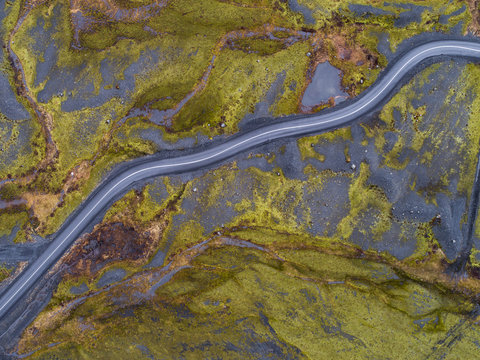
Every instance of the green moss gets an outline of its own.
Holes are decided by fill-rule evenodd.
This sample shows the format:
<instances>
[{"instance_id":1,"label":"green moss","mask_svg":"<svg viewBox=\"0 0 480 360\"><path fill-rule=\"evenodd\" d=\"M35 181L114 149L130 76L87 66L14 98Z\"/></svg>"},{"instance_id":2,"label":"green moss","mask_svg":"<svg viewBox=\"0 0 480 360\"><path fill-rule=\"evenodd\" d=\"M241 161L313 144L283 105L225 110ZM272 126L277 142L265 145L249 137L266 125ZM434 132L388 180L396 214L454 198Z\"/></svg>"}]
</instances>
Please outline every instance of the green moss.
<instances>
[{"instance_id":1,"label":"green moss","mask_svg":"<svg viewBox=\"0 0 480 360\"><path fill-rule=\"evenodd\" d=\"M157 290L155 299L129 308L130 316L125 317L103 293L86 299L84 303L62 316L62 320L23 342L20 348L40 346L41 350L33 354L31 358L42 359L51 356L63 357L82 356L92 358L108 353L116 358L123 359L143 355L138 347L129 347L124 344L142 344L154 357L169 357L180 354L188 358L214 356L234 359L261 357L257 349L250 346L251 342L275 345L275 354L284 359L294 354L296 358L329 358L350 359L356 357L374 356L380 358L389 357L393 352L403 359L430 353L432 347L463 322L462 315L473 307L462 299L425 284L415 282L397 273L388 266L364 260L349 259L308 250L298 251L280 251L281 261L259 250L228 246L209 249L194 260L191 268L183 270ZM462 349L479 337L475 330L468 328L466 332L469 336L459 341ZM450 350L450 354L459 354L455 347ZM49 348L46 344L54 342L58 344Z\"/></svg>"},{"instance_id":2,"label":"green moss","mask_svg":"<svg viewBox=\"0 0 480 360\"><path fill-rule=\"evenodd\" d=\"M480 266L480 251L475 247L471 250L470 254L469 261L472 267L477 268L479 268Z\"/></svg>"},{"instance_id":3,"label":"green moss","mask_svg":"<svg viewBox=\"0 0 480 360\"><path fill-rule=\"evenodd\" d=\"M116 2L120 8L126 9L130 9L139 7L151 4L152 3L148 0L116 0Z\"/></svg>"},{"instance_id":4,"label":"green moss","mask_svg":"<svg viewBox=\"0 0 480 360\"><path fill-rule=\"evenodd\" d=\"M127 24L118 22L113 23L108 23L108 24L89 31L85 33L81 33L79 40L82 47L95 50L101 50L113 46L119 40L124 38L133 39L137 41L143 41L151 38L155 35L145 30L144 24L138 23L131 23Z\"/></svg>"},{"instance_id":5,"label":"green moss","mask_svg":"<svg viewBox=\"0 0 480 360\"><path fill-rule=\"evenodd\" d=\"M354 180L351 185L349 190L350 210L349 215L342 219L337 228L338 236L342 239L348 239L351 235L354 229L364 215L368 213L368 210L374 210L374 221L370 229L373 239L380 239L383 234L391 228L391 212L392 204L388 201L384 192L378 187L367 185L367 180L370 175L369 166L361 162L358 176ZM365 228L360 231L366 231Z\"/></svg>"},{"instance_id":6,"label":"green moss","mask_svg":"<svg viewBox=\"0 0 480 360\"><path fill-rule=\"evenodd\" d=\"M27 222L29 218L27 211L18 211L16 212L0 212L0 238L4 236L9 236L13 232L15 227L18 227L19 229L13 240L15 242L22 242L26 240L26 235L22 230L24 226Z\"/></svg>"},{"instance_id":7,"label":"green moss","mask_svg":"<svg viewBox=\"0 0 480 360\"><path fill-rule=\"evenodd\" d=\"M7 268L5 264L1 264L0 267L0 282L3 281L9 277L12 271L12 268Z\"/></svg>"},{"instance_id":8,"label":"green moss","mask_svg":"<svg viewBox=\"0 0 480 360\"><path fill-rule=\"evenodd\" d=\"M121 261L116 261L105 266L91 277L86 275L82 276L68 277L63 279L55 290L49 303L46 309L48 310L64 304L78 297L80 295L76 295L71 292L71 287L78 287L84 284L88 287L87 293L96 290L96 284L101 277L107 272L111 270L120 268L126 271L126 278L141 269L137 266L133 266L129 261Z\"/></svg>"},{"instance_id":9,"label":"green moss","mask_svg":"<svg viewBox=\"0 0 480 360\"><path fill-rule=\"evenodd\" d=\"M0 113L0 139L2 140L0 148L0 179L10 177L14 178L33 171L38 163L44 158L45 148L45 141L41 131L41 127L34 117L33 112L28 115L32 118L14 121L7 118L4 114ZM8 64L8 60L4 59L2 63L0 58L0 71L5 76L13 83L13 71ZM17 95L17 101L27 109L29 109L29 105L26 100Z\"/></svg>"},{"instance_id":10,"label":"green moss","mask_svg":"<svg viewBox=\"0 0 480 360\"><path fill-rule=\"evenodd\" d=\"M194 244L198 244L204 239L206 235L203 227L197 222L193 220L189 220L182 223L175 237L175 241L169 249L166 259L170 259L173 255L186 248L190 248Z\"/></svg>"},{"instance_id":11,"label":"green moss","mask_svg":"<svg viewBox=\"0 0 480 360\"><path fill-rule=\"evenodd\" d=\"M86 276L81 277L77 277L73 279L63 279L53 294L51 299L46 309L50 309L70 301L79 295L75 295L70 291L73 286L79 286L83 284L83 283L88 284L90 279Z\"/></svg>"},{"instance_id":12,"label":"green moss","mask_svg":"<svg viewBox=\"0 0 480 360\"><path fill-rule=\"evenodd\" d=\"M325 160L323 155L316 152L314 146L317 145L325 145L330 144L333 142L344 142L352 139L351 134L351 127L345 127L337 130L326 132L322 134L309 137L300 138L297 142L301 155L302 161L309 158L315 158L321 161ZM345 155L347 160L348 151L347 151Z\"/></svg>"},{"instance_id":13,"label":"green moss","mask_svg":"<svg viewBox=\"0 0 480 360\"><path fill-rule=\"evenodd\" d=\"M233 42L233 49L243 51L247 53L253 53L257 54L261 56L272 55L286 48L285 44L282 41L265 39L251 38L243 38L237 40Z\"/></svg>"},{"instance_id":14,"label":"green moss","mask_svg":"<svg viewBox=\"0 0 480 360\"><path fill-rule=\"evenodd\" d=\"M156 191L156 190L159 185L156 183L145 186L143 190L142 190L140 203L135 208L134 219L139 223L144 224L148 223L155 219L162 211L167 211L171 214L176 211L177 202L181 202L181 197L184 192L184 186L171 186L169 182L168 178L164 178L160 185L161 186L165 186L165 198L160 201L153 199L151 194Z\"/></svg>"},{"instance_id":15,"label":"green moss","mask_svg":"<svg viewBox=\"0 0 480 360\"><path fill-rule=\"evenodd\" d=\"M211 136L227 131L231 133L236 131L238 122L249 112L254 113L253 105L263 100L273 83L281 76L286 76L278 94L278 106L271 109L276 115L280 113L291 113L296 110L298 94L298 90L287 89L293 80L300 81L305 70L304 65L308 58L306 54L309 45L305 42L299 42L270 56L259 59L259 54L251 54L236 50L224 49L215 60L215 67L212 71L205 89L194 97L178 114L174 119L173 129L178 132L188 131L201 125L204 132ZM220 123L224 123L226 128L219 127Z\"/></svg>"},{"instance_id":16,"label":"green moss","mask_svg":"<svg viewBox=\"0 0 480 360\"><path fill-rule=\"evenodd\" d=\"M8 33L13 29L17 21L22 5L21 1L10 1L4 3L5 9L1 9L8 15L3 19L2 24L2 34L4 38L8 38Z\"/></svg>"},{"instance_id":17,"label":"green moss","mask_svg":"<svg viewBox=\"0 0 480 360\"><path fill-rule=\"evenodd\" d=\"M468 110L470 111L468 123L466 130L466 142L461 143L465 147L466 153L466 159L460 166L459 172L460 178L457 188L458 191L470 195L478 159L478 152L480 141L480 124L477 117L478 111L480 111L480 69L478 65L468 64L464 70L459 81L462 85L457 88L458 92L452 94L452 101L461 102L467 100L469 102L473 93L473 102L469 105ZM476 226L480 223L477 221Z\"/></svg>"},{"instance_id":18,"label":"green moss","mask_svg":"<svg viewBox=\"0 0 480 360\"><path fill-rule=\"evenodd\" d=\"M279 230L283 229L290 232L295 233L301 232L303 225L298 223L294 210L300 203L303 193L303 185L301 181L288 179L278 172L280 176L275 172L262 172L255 168L249 170L254 179L257 184L253 192L252 205L250 208L245 208L243 213L235 219L234 224L249 224L253 226L259 225L261 226L272 227Z\"/></svg>"},{"instance_id":19,"label":"green moss","mask_svg":"<svg viewBox=\"0 0 480 360\"><path fill-rule=\"evenodd\" d=\"M136 197L136 193L135 190L131 190L125 194L121 199L112 204L105 214L104 219L103 217L103 222L108 222L115 215L123 212L131 206L131 204Z\"/></svg>"},{"instance_id":20,"label":"green moss","mask_svg":"<svg viewBox=\"0 0 480 360\"><path fill-rule=\"evenodd\" d=\"M0 189L0 198L6 201L17 199L23 193L24 189L22 186L17 184L13 182L8 182L4 184L3 184L1 188Z\"/></svg>"},{"instance_id":21,"label":"green moss","mask_svg":"<svg viewBox=\"0 0 480 360\"><path fill-rule=\"evenodd\" d=\"M415 266L420 261L427 259L431 255L434 250L441 248L433 232L432 223L423 223L418 226L415 234L417 239L415 252L410 256L403 261L406 263Z\"/></svg>"}]
</instances>

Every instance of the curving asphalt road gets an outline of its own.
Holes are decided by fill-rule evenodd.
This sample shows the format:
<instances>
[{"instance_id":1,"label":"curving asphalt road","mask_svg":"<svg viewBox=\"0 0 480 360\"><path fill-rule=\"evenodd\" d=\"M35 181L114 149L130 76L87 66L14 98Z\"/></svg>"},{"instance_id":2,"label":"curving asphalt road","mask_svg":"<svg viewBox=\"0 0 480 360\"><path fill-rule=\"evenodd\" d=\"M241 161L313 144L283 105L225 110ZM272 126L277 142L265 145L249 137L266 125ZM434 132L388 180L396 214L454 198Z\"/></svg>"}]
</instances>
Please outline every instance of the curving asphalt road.
<instances>
[{"instance_id":1,"label":"curving asphalt road","mask_svg":"<svg viewBox=\"0 0 480 360\"><path fill-rule=\"evenodd\" d=\"M294 119L290 121L266 126L229 140L212 148L193 154L170 159L156 160L132 167L119 174L107 183L102 185L101 189L84 203L81 210L67 220L68 225L63 227L52 242L38 258L24 270L5 292L0 296L0 320L8 311L63 254L83 231L112 199L136 182L150 177L190 171L220 162L240 152L278 138L302 135L342 126L371 111L380 103L408 72L425 59L437 56L456 56L480 59L480 44L475 42L446 40L432 42L416 47L397 60L386 74L365 92L363 96L349 105L332 112L317 115Z\"/></svg>"}]
</instances>

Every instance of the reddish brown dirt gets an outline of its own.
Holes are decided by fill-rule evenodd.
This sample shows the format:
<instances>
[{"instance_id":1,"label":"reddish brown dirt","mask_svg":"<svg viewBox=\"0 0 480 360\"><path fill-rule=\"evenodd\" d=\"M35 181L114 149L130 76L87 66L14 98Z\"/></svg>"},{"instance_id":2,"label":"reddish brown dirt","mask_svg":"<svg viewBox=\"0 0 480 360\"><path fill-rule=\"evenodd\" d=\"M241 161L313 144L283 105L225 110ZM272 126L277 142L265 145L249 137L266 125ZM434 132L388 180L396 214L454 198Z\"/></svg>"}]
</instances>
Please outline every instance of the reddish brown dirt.
<instances>
[{"instance_id":1,"label":"reddish brown dirt","mask_svg":"<svg viewBox=\"0 0 480 360\"><path fill-rule=\"evenodd\" d=\"M142 223L135 220L135 209L142 200L141 194L136 194L136 196L129 200L127 207L123 210L115 214L105 223L97 225L91 233L84 235L64 257L58 262L68 267L67 274L71 276L85 275L92 278L99 270L112 261L128 261L135 265L143 265L153 255L169 223L169 212L177 210L176 203L181 196L183 189L179 195L170 201L165 209L161 210L153 220L147 223Z\"/></svg>"},{"instance_id":2,"label":"reddish brown dirt","mask_svg":"<svg viewBox=\"0 0 480 360\"><path fill-rule=\"evenodd\" d=\"M478 0L467 0L467 5L472 17L472 21L470 25L468 30L477 36L480 34L480 12Z\"/></svg>"},{"instance_id":3,"label":"reddish brown dirt","mask_svg":"<svg viewBox=\"0 0 480 360\"><path fill-rule=\"evenodd\" d=\"M378 55L371 52L367 49L357 44L345 34L341 32L341 29L334 29L335 32L328 33L321 30L316 33L312 39L313 49L311 53L311 59L303 89L304 92L312 80L316 68L318 64L328 61L334 66L342 70L342 64L350 63L355 66L367 64L370 69L377 67L379 62ZM300 112L316 112L327 107L331 107L335 105L335 99L331 97L328 101L313 108L308 111L301 106L301 97L299 97L298 104L298 108ZM356 91L357 85L352 83L345 91L351 96L357 95ZM362 31L360 27L355 31Z\"/></svg>"},{"instance_id":4,"label":"reddish brown dirt","mask_svg":"<svg viewBox=\"0 0 480 360\"><path fill-rule=\"evenodd\" d=\"M110 262L120 260L127 260L136 261L140 259L146 259L152 250L152 245L156 242L144 233L139 233L132 227L128 227L121 223L113 223L102 226L82 238L68 254L65 258L64 262L69 268L68 272L73 276L86 275L94 276L97 272Z\"/></svg>"}]
</instances>

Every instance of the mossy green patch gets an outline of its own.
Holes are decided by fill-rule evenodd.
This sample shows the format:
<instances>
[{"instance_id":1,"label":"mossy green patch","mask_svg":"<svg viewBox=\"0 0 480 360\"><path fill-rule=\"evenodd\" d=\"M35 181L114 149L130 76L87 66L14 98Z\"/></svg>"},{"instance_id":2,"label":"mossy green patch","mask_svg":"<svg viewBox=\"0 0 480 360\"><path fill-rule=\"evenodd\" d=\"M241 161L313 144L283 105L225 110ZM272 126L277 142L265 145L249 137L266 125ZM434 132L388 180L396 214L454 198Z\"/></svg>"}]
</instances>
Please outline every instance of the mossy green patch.
<instances>
[{"instance_id":1,"label":"mossy green patch","mask_svg":"<svg viewBox=\"0 0 480 360\"><path fill-rule=\"evenodd\" d=\"M233 41L232 48L236 50L241 50L247 53L254 53L263 56L272 55L286 47L282 41L266 39L250 38L244 38Z\"/></svg>"},{"instance_id":2,"label":"mossy green patch","mask_svg":"<svg viewBox=\"0 0 480 360\"><path fill-rule=\"evenodd\" d=\"M29 218L27 211L16 211L14 212L0 212L0 237L7 236L11 235L13 231L17 228L16 234L12 240L15 242L24 242L26 239L26 234L22 231Z\"/></svg>"},{"instance_id":3,"label":"mossy green patch","mask_svg":"<svg viewBox=\"0 0 480 360\"><path fill-rule=\"evenodd\" d=\"M243 52L226 48L218 56L215 60L215 67L212 71L205 89L191 100L187 106L183 108L173 120L173 128L177 131L187 131L200 125L204 126L203 131L212 136L225 131L232 132L236 131L238 122L248 113L255 113L254 104L264 100L267 92L278 79L284 79L279 86L276 102L279 103L270 110L277 115L293 113L296 109L299 89L288 89L291 82L302 78L308 57L305 55L309 45L305 42L299 42L268 57L264 56L259 58L259 54ZM224 128L220 127L221 122L225 124Z\"/></svg>"},{"instance_id":4,"label":"mossy green patch","mask_svg":"<svg viewBox=\"0 0 480 360\"><path fill-rule=\"evenodd\" d=\"M133 39L137 41L143 41L151 38L155 35L146 30L144 25L140 23L131 23L127 24L118 22L113 23L109 23L106 25L100 26L96 29L92 29L87 32L82 32L79 39L81 46L85 48L96 50L101 50L112 46L118 41L123 38Z\"/></svg>"},{"instance_id":5,"label":"mossy green patch","mask_svg":"<svg viewBox=\"0 0 480 360\"><path fill-rule=\"evenodd\" d=\"M297 141L299 149L301 154L302 160L309 158L315 158L321 161L325 160L323 155L318 153L315 149L315 145L325 145L337 141L345 142L347 140L351 140L351 131L350 127L343 128L328 132L318 135L310 137L303 137ZM348 156L348 149L345 154L346 158L349 163Z\"/></svg>"},{"instance_id":6,"label":"mossy green patch","mask_svg":"<svg viewBox=\"0 0 480 360\"><path fill-rule=\"evenodd\" d=\"M1 264L0 267L0 282L3 281L9 277L12 271L12 269L5 266L5 264Z\"/></svg>"},{"instance_id":7,"label":"mossy green patch","mask_svg":"<svg viewBox=\"0 0 480 360\"><path fill-rule=\"evenodd\" d=\"M390 216L392 205L388 200L384 192L379 187L366 185L367 180L370 175L369 166L361 162L358 176L354 180L351 185L349 190L350 208L350 212L348 216L342 219L337 228L339 236L343 239L347 239L351 236L354 229L363 216L368 213L372 208L374 211L374 222L369 229L361 229L365 232L370 229L371 235L374 239L379 239L384 233L390 229L392 221Z\"/></svg>"},{"instance_id":8,"label":"mossy green patch","mask_svg":"<svg viewBox=\"0 0 480 360\"><path fill-rule=\"evenodd\" d=\"M464 143L466 151L466 159L460 166L459 172L460 176L460 180L457 186L457 190L469 194L473 185L475 170L477 165L479 153L478 151L480 142L480 124L477 117L478 111L480 111L480 69L478 65L468 64L464 70L460 82L464 86L458 87L456 92L452 96L452 101L460 102L465 100L470 101L472 94L474 99L469 106L469 119L466 130L466 143Z\"/></svg>"}]
</instances>

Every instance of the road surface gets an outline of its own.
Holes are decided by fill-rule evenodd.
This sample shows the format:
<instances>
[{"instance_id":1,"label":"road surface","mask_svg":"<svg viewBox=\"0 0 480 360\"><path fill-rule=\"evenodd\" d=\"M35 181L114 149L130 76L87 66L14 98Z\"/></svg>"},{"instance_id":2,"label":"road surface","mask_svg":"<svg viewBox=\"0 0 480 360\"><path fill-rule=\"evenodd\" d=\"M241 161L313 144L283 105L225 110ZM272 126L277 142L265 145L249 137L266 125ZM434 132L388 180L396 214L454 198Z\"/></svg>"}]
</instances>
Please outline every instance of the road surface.
<instances>
[{"instance_id":1,"label":"road surface","mask_svg":"<svg viewBox=\"0 0 480 360\"><path fill-rule=\"evenodd\" d=\"M135 166L122 172L102 185L95 194L89 198L81 206L81 210L67 219L66 223L43 253L25 269L0 297L0 320L8 311L65 252L84 230L109 203L112 199L118 196L136 182L152 177L190 171L209 166L229 158L238 153L273 140L285 137L297 136L343 126L373 110L390 92L408 72L425 59L440 56L456 56L480 59L480 44L475 42L446 40L431 42L414 48L398 59L380 79L355 101L344 107L333 111L312 116L299 117L286 122L268 125L228 140L210 149L184 156L169 159L155 160Z\"/></svg>"}]
</instances>

